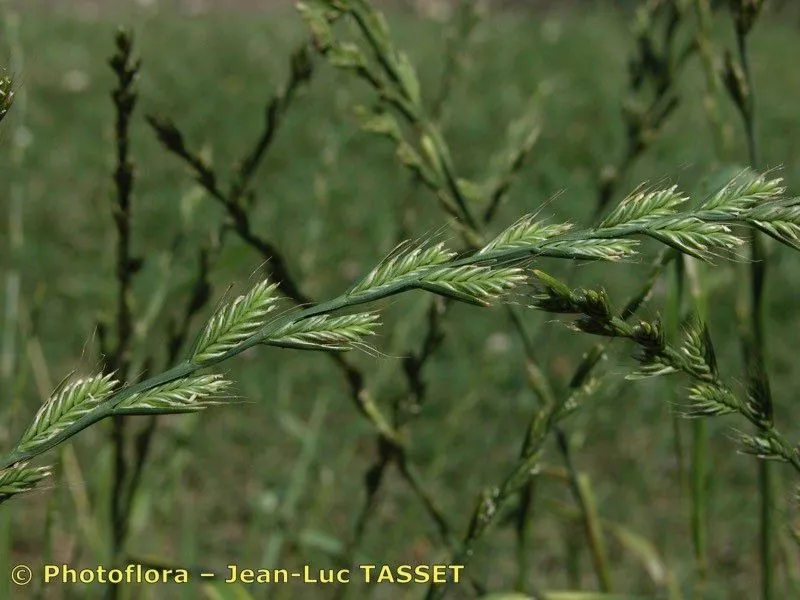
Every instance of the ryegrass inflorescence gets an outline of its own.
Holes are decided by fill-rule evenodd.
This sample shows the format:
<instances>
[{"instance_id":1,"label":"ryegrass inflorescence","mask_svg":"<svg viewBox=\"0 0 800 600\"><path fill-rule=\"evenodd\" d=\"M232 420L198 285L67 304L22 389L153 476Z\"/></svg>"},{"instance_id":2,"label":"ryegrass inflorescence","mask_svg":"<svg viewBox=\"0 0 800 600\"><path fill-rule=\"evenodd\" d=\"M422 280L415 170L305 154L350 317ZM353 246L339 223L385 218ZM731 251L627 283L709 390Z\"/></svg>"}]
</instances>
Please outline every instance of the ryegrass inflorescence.
<instances>
[{"instance_id":1,"label":"ryegrass inflorescence","mask_svg":"<svg viewBox=\"0 0 800 600\"><path fill-rule=\"evenodd\" d=\"M738 224L759 228L791 247L797 246L800 223L796 199L784 197L781 181L748 171L740 174L721 190L692 209L686 209L689 199L672 187L665 190L635 191L595 228L576 230L568 224L545 225L530 215L522 218L474 252L458 255L442 245L406 247L393 253L339 297L308 307L291 309L273 318L271 314L279 299L276 284L265 280L231 302L220 307L201 330L188 359L169 370L144 381L118 389L112 374L100 374L68 383L46 401L23 436L1 463L6 469L46 451L94 423L111 415L176 413L200 410L217 403L230 383L218 375L195 375L259 344L308 349L345 351L362 346L378 325L376 312L333 316L334 312L416 289L482 306L529 281L528 265L539 256L617 261L635 256L638 247L633 236L648 236L699 259L710 260L742 243L733 228ZM604 292L575 292L540 271L533 271L534 278L545 284L545 292L533 295L533 307L553 312L581 314L574 327L588 333L628 337L644 347L641 376L680 370L699 380L691 392L695 415L738 410L754 423L757 419L746 403L733 404L730 394L716 378L705 338L694 332L680 353L663 345L657 322L631 325L611 313ZM775 457L792 458L769 429L764 437L754 438L749 447L771 448Z\"/></svg>"}]
</instances>

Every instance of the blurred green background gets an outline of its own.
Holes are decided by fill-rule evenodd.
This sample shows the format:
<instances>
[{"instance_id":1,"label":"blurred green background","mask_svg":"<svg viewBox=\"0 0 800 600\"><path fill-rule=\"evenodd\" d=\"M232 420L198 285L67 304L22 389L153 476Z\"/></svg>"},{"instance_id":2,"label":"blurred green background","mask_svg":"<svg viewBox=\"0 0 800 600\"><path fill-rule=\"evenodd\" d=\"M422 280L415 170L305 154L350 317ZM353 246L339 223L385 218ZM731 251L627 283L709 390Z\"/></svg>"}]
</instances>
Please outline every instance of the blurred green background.
<instances>
[{"instance_id":1,"label":"blurred green background","mask_svg":"<svg viewBox=\"0 0 800 600\"><path fill-rule=\"evenodd\" d=\"M4 408L0 442L10 448L48 389L72 370L97 366L96 321L115 309L113 205L113 74L107 65L117 24L131 27L143 64L131 140L135 159L134 252L145 258L145 269L135 282L135 310L142 313L168 280L165 307L139 349L163 357L163 326L181 311L196 269L194 249L224 217L221 208L194 185L184 166L160 147L142 118L147 114L169 116L222 174L249 148L262 123L265 103L286 78L289 52L308 35L288 1L259 11L243 2L194 11L164 2L58 5L27 1L0 4L6 18L16 6L19 23L7 21L0 42L0 64L10 64L15 31L23 67L14 73L23 102L0 126L0 212L8 215L12 189L23 196L22 251L11 256L9 226L0 227L0 269L21 274L21 320L12 404ZM231 562L255 566L330 565L349 537L363 498L363 476L376 457L375 436L348 398L346 382L325 355L261 348L226 364L226 372L236 383L236 405L161 420L127 549L132 556L219 568ZM524 6L488 11L463 50L466 60L451 92L442 126L461 175L474 178L504 141L506 126L536 97L543 132L492 229L497 231L528 211L589 226L596 205L599 172L623 155L624 133L620 110L628 86L626 64L634 48L628 10L612 10L607 3L574 2L535 9ZM302 289L313 298L333 298L394 247L399 206L413 205L413 236L439 231L444 221L432 194L410 182L389 144L359 130L353 108L374 101L370 89L319 60L311 83L295 101L255 179L254 228L281 249ZM458 532L464 531L479 491L500 481L516 457L535 401L526 384L521 351L502 310L454 306L444 323L447 339L426 370L429 400L411 428L411 459ZM693 577L688 501L679 484L672 413L686 383L677 378L627 384L622 377L634 364L631 346L614 343L601 389L566 425L575 447L575 465L591 478L602 518L624 525L652 542L687 591ZM105 423L76 438L74 459L54 451L60 466L52 485L2 507L11 563L41 561L48 536L56 562L92 565L104 560L111 453ZM741 422L722 418L710 421L709 599L753 597L758 581L756 463L736 453L730 430ZM753 34L752 53L763 167L775 169L794 190L800 182L800 87L798 19L791 7L766 15ZM745 163L747 150L737 116L724 97L720 106L734 144L730 157L716 156L703 104L704 76L695 58L680 76L680 105L654 144L625 178L615 201L643 181L673 181L690 191L718 167ZM797 356L800 256L775 246L769 278L769 360L779 428L791 439L800 439ZM436 562L447 556L424 509L393 471L359 553L367 561ZM399 359L424 336L428 296L410 293L386 303L385 324L376 343L380 355L353 357L368 373L368 386L383 407L405 385ZM572 502L563 484L543 480L533 514L529 583L543 589L569 588L565 563L568 541L583 534L554 515L552 502ZM419 71L425 98L433 98L443 75L447 19L397 5L387 13L397 45L407 50ZM743 266L722 261L705 272L714 337L723 373L739 384L743 380L733 301L745 282ZM526 319L548 372L562 386L592 340L571 332L548 316L528 313ZM643 277L657 246L647 244L640 264L568 266L551 261L542 265L578 285L604 285L619 306ZM515 574L513 526L506 521L480 544L471 571L492 589L511 589ZM245 290L262 260L232 235L212 275L215 302L230 284ZM653 594L653 584L637 559L610 541L614 580L622 592ZM419 598L424 587L350 589L350 598ZM136 592L154 598L200 598L199 589L150 589ZM271 598L329 597L328 590L274 588ZM661 281L644 313L651 317L664 310L668 284ZM182 223L188 233L167 276L164 265ZM778 495L780 525L792 522L788 484ZM595 585L586 551L581 552L581 574L587 590ZM730 43L730 23L724 18L716 25L720 43ZM544 463L561 467L560 457L550 444ZM794 593L780 568L782 598ZM688 457L689 425L679 426ZM452 597L470 597L466 587Z\"/></svg>"}]
</instances>

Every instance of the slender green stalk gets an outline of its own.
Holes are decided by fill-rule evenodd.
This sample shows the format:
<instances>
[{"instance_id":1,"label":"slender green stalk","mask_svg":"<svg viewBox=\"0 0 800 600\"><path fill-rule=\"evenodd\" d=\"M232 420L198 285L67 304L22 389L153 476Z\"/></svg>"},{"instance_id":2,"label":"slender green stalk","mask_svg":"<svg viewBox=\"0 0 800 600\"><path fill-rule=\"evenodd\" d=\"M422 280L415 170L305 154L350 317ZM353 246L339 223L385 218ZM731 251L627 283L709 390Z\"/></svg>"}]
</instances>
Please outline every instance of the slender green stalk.
<instances>
[{"instance_id":1,"label":"slender green stalk","mask_svg":"<svg viewBox=\"0 0 800 600\"><path fill-rule=\"evenodd\" d=\"M678 467L678 475L679 483L683 491L689 490L690 524L691 537L694 554L696 576L694 593L697 598L703 597L707 578L707 510L708 464L707 425L705 420L695 420L692 425L691 476L688 480L690 485L684 485L687 478L684 464L681 440L681 419L679 415L673 415L673 429ZM678 339L682 320L682 308L686 278L686 264L693 259L679 256L674 264L672 284L669 293L669 310L665 325L665 337L672 342ZM699 307L695 307L702 320L705 316L704 311Z\"/></svg>"},{"instance_id":2,"label":"slender green stalk","mask_svg":"<svg viewBox=\"0 0 800 600\"><path fill-rule=\"evenodd\" d=\"M766 348L764 339L765 317L765 285L768 267L765 242L755 229L751 234L751 329L753 333L753 355L750 360L754 360L768 390L768 378L764 353ZM772 464L762 460L758 465L758 476L761 505L760 519L761 525L760 545L762 578L762 599L771 600L774 596L774 538L773 509L774 499L773 489L775 476ZM758 168L759 160L755 127L754 88L749 65L747 42L747 32L738 26L737 31L737 44L740 61L749 93L748 98L747 110L742 112L745 126L749 161L753 168ZM770 414L772 399L768 399Z\"/></svg>"},{"instance_id":3,"label":"slender green stalk","mask_svg":"<svg viewBox=\"0 0 800 600\"><path fill-rule=\"evenodd\" d=\"M708 582L709 559L708 554L709 506L708 492L711 476L709 466L708 428L706 420L698 419L692 423L691 504L691 529L695 558L696 579L694 589L694 597L701 598L705 597ZM701 289L695 289L694 298L695 313L703 323L707 318L707 308L704 295ZM702 282L696 282L698 286L702 286ZM675 324L681 323L679 318Z\"/></svg>"},{"instance_id":4,"label":"slender green stalk","mask_svg":"<svg viewBox=\"0 0 800 600\"><path fill-rule=\"evenodd\" d=\"M758 231L752 230L750 236L750 291L749 322L745 344L745 357L754 403L758 403L760 413L767 422L772 422L773 410L766 356L765 335L765 288L768 266L766 243ZM731 0L731 8L734 24L738 64L728 55L726 81L729 93L741 117L745 132L748 160L751 168L758 168L760 161L757 140L754 83L750 66L748 38L762 8L763 0ZM760 500L760 541L761 591L763 600L773 600L775 585L775 561L774 546L775 530L773 515L775 475L771 464L762 460L758 465L758 481Z\"/></svg>"},{"instance_id":5,"label":"slender green stalk","mask_svg":"<svg viewBox=\"0 0 800 600\"><path fill-rule=\"evenodd\" d=\"M710 482L708 439L708 428L705 420L699 419L692 422L692 434L690 502L690 527L694 551L695 569L694 596L698 598L705 597L708 581L708 518L709 510L708 493ZM695 313L700 321L705 322L707 318L707 308L706 295L702 278L697 270L703 267L690 259L685 259L683 271L689 282ZM674 327L677 328L682 321L680 310L674 317Z\"/></svg>"},{"instance_id":6,"label":"slender green stalk","mask_svg":"<svg viewBox=\"0 0 800 600\"><path fill-rule=\"evenodd\" d=\"M696 46L700 57L706 84L706 88L703 103L711 131L716 157L720 160L726 161L730 154L730 132L720 113L718 100L719 92L719 81L715 50L712 38L713 7L710 0L694 0L694 7L698 25L695 40Z\"/></svg>"},{"instance_id":7,"label":"slender green stalk","mask_svg":"<svg viewBox=\"0 0 800 600\"><path fill-rule=\"evenodd\" d=\"M665 313L665 334L668 340L672 341L678 337L681 320L681 313L684 296L685 280L685 259L681 256L677 256L674 266L669 272L670 277L667 295L667 305ZM685 463L683 443L681 431L681 421L676 414L672 416L673 433L673 442L678 473L677 482L683 494L689 489ZM673 392L674 396L678 392Z\"/></svg>"},{"instance_id":8,"label":"slender green stalk","mask_svg":"<svg viewBox=\"0 0 800 600\"><path fill-rule=\"evenodd\" d=\"M132 288L133 278L142 265L142 261L132 256L132 197L134 170L130 157L129 126L137 98L135 83L140 64L132 58L132 36L124 30L119 30L115 38L117 53L110 59L110 65L117 78L117 86L112 93L116 114L115 123L116 164L113 177L116 191L113 215L117 235L116 258L116 277L118 284L117 308L115 326L116 337L113 349L109 348L106 341L105 326L99 327L102 354L107 357L110 370L119 373L124 379L128 376L131 358L134 323L134 316L132 308ZM122 556L128 529L128 520L130 508L126 503L126 486L129 476L129 468L126 450L128 436L127 421L119 414L113 417L111 437L114 455L111 495L111 547L112 558L115 562ZM106 598L113 600L119 597L120 587L110 583L106 589Z\"/></svg>"},{"instance_id":9,"label":"slender green stalk","mask_svg":"<svg viewBox=\"0 0 800 600\"><path fill-rule=\"evenodd\" d=\"M769 599L774 598L775 578L775 562L774 541L776 528L773 515L775 476L774 465L766 462L760 462L758 466L758 480L760 499L760 547L762 582L762 598Z\"/></svg>"},{"instance_id":10,"label":"slender green stalk","mask_svg":"<svg viewBox=\"0 0 800 600\"><path fill-rule=\"evenodd\" d=\"M691 488L691 529L694 552L696 576L694 592L694 598L703 598L706 592L708 576L708 476L708 437L707 424L705 420L696 420L692 425L693 444L692 449Z\"/></svg>"},{"instance_id":11,"label":"slender green stalk","mask_svg":"<svg viewBox=\"0 0 800 600\"><path fill-rule=\"evenodd\" d=\"M589 546L589 551L592 558L599 589L604 593L611 593L612 585L608 557L601 527L592 495L590 491L588 478L584 475L580 475L573 464L569 441L561 428L557 426L554 429L557 442L561 450L569 476L570 488L580 510L582 523Z\"/></svg>"},{"instance_id":12,"label":"slender green stalk","mask_svg":"<svg viewBox=\"0 0 800 600\"><path fill-rule=\"evenodd\" d=\"M529 539L533 513L534 500L537 490L537 479L533 478L523 488L520 494L519 506L515 524L517 573L514 587L515 591L523 592L527 591L527 581L528 569L531 562L531 556ZM565 536L569 541L573 536Z\"/></svg>"}]
</instances>

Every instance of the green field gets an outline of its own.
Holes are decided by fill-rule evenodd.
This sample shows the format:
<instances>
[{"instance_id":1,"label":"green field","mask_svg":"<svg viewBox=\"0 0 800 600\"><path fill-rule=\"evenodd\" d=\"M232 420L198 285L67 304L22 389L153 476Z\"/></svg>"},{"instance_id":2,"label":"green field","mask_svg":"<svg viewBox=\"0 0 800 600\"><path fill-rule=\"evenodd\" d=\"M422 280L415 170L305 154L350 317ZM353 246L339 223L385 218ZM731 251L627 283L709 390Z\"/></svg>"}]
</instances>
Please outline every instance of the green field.
<instances>
[{"instance_id":1,"label":"green field","mask_svg":"<svg viewBox=\"0 0 800 600\"><path fill-rule=\"evenodd\" d=\"M86 21L33 12L20 15L21 69L15 75L22 100L0 127L0 213L7 215L13 193L22 194L24 240L17 254L9 253L9 228L0 227L0 270L20 273L23 305L13 393L0 428L0 440L10 448L41 401L41 394L72 370L98 366L96 322L115 311L113 199L113 74L107 64L116 24L131 26L143 64L131 136L135 174L133 251L146 261L135 283L135 311L141 315L159 294L166 294L153 328L135 347L163 367L165 323L182 311L196 270L196 250L225 217L218 203L197 188L183 164L160 147L144 115L168 116L224 177L259 133L266 102L286 77L289 52L308 35L300 19L289 11L189 17L145 12ZM260 348L226 364L226 374L236 382L235 404L190 416L162 417L128 543L130 556L223 569L227 563L256 566L331 565L348 539L364 497L363 476L376 457L374 432L352 405L343 376L324 354ZM634 46L625 16L605 10L497 13L482 20L464 51L466 61L453 86L441 126L463 178L480 177L491 154L503 144L506 126L535 99L543 132L491 228L494 233L530 211L589 226L597 203L598 174L624 152L620 104L627 87L626 61ZM313 80L294 101L255 179L254 229L281 250L304 293L317 300L335 296L395 247L401 206L412 206L409 236L450 235L433 194L412 182L388 142L359 130L353 107L375 101L367 86L317 60ZM517 456L527 421L536 403L526 383L521 351L503 310L456 305L445 319L446 340L427 368L428 400L410 429L410 458L456 532L463 533L480 490L498 482ZM626 383L633 347L613 342L599 393L566 424L576 467L590 477L602 519L621 524L652 542L689 596L693 574L688 497L680 488L672 413L684 394L681 378ZM90 565L106 560L108 491L112 458L107 423L80 434L74 445L78 463L64 449L51 454L61 465L51 486L4 505L12 563L42 561L48 506L52 507L51 555L57 562ZM735 453L730 430L743 424L735 418L710 419L709 599L756 597L758 582L758 502L755 460ZM745 141L736 114L724 97L720 106L733 140L730 157L717 156L702 101L706 82L695 58L680 76L680 104L657 140L626 176L615 201L642 182L671 181L692 192L714 170L746 163ZM766 15L751 40L762 167L778 169L792 190L800 186L799 39L797 25L777 15ZM768 306L769 364L778 425L789 439L800 439L797 356L800 255L772 243ZM392 469L359 551L364 562L442 562L448 555L418 499ZM532 518L528 583L538 589L570 589L566 560L570 539L582 547L577 568L585 590L596 586L580 528L559 518L557 508L574 504L564 484L543 477ZM367 372L370 391L383 408L405 387L400 358L424 336L429 296L416 292L388 300L375 354L351 357ZM746 266L721 260L704 274L721 372L741 384L741 357L734 298L745 291ZM445 25L393 13L388 16L396 42L412 56L427 100L435 97L443 74ZM564 386L582 354L595 340L568 330L551 316L528 311L525 315L541 361L557 385ZM637 288L658 248L648 241L642 261L623 265L540 263L576 285L604 285L618 307ZM478 546L471 571L492 590L512 589L516 572L513 513ZM197 329L230 284L237 294L251 283L263 259L231 234L212 272L214 298L194 323ZM652 595L656 589L637 558L610 537L609 549L616 591ZM353 588L349 598L417 598L424 587ZM784 527L798 518L789 505L791 472L778 468L786 483L778 494L777 523ZM664 312L670 279L661 281L643 312L651 317ZM330 597L326 589L275 588L270 598ZM196 588L174 591L152 589L143 598L199 597ZM778 552L779 598L794 595ZM680 421L681 442L688 461L692 425ZM548 444L545 465L563 467L554 443ZM0 39L0 65L10 57L7 31ZM728 40L727 22L720 24L720 40ZM471 597L466 586L452 597Z\"/></svg>"}]
</instances>

